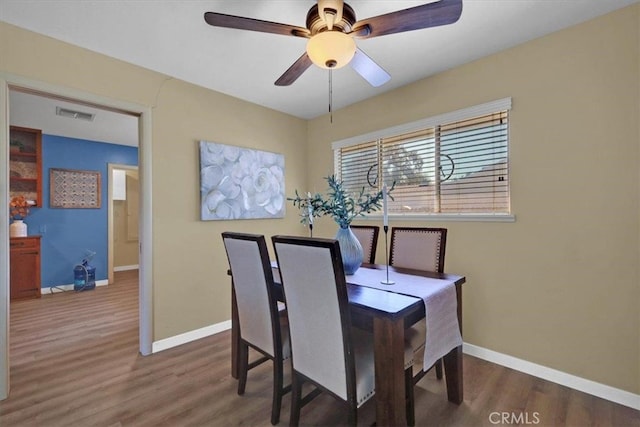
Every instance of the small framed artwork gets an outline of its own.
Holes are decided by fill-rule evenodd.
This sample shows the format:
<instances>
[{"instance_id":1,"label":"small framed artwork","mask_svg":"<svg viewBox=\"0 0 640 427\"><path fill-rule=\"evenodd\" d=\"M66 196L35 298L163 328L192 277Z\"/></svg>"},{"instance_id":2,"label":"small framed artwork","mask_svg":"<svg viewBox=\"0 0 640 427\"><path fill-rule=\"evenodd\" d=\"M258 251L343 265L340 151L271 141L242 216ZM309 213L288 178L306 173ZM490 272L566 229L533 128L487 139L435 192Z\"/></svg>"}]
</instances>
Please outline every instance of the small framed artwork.
<instances>
[{"instance_id":1,"label":"small framed artwork","mask_svg":"<svg viewBox=\"0 0 640 427\"><path fill-rule=\"evenodd\" d=\"M270 218L283 218L285 213L284 155L275 153L205 141L200 141L200 164L201 220L226 220Z\"/></svg>"},{"instance_id":2,"label":"small framed artwork","mask_svg":"<svg viewBox=\"0 0 640 427\"><path fill-rule=\"evenodd\" d=\"M99 171L91 171L50 168L50 208L80 208L97 209L101 207L101 179Z\"/></svg>"}]
</instances>

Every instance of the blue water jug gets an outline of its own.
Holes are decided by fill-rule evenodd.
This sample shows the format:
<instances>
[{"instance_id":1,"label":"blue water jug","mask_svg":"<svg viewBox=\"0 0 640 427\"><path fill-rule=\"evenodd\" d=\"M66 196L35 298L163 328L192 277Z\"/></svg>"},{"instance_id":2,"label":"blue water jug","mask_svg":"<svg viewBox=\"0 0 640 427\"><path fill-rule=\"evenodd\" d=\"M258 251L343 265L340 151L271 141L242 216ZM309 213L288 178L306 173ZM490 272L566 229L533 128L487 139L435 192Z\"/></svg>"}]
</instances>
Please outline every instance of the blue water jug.
<instances>
[{"instance_id":1,"label":"blue water jug","mask_svg":"<svg viewBox=\"0 0 640 427\"><path fill-rule=\"evenodd\" d=\"M76 265L74 268L74 290L77 291L89 290L94 289L96 285L95 278L96 268L88 264L88 261L84 260L81 264Z\"/></svg>"}]
</instances>

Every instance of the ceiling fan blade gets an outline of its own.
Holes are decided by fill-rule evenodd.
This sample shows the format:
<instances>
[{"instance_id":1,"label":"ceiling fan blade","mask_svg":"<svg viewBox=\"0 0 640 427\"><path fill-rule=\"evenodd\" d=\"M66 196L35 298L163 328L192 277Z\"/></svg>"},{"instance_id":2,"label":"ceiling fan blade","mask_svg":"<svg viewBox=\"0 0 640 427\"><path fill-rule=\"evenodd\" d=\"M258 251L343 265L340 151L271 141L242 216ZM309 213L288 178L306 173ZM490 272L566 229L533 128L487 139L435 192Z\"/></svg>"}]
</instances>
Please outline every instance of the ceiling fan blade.
<instances>
[{"instance_id":1,"label":"ceiling fan blade","mask_svg":"<svg viewBox=\"0 0 640 427\"><path fill-rule=\"evenodd\" d=\"M367 55L363 51L358 48L356 51L354 56L350 63L351 67L374 87L378 87L386 83L391 79L390 75Z\"/></svg>"},{"instance_id":2,"label":"ceiling fan blade","mask_svg":"<svg viewBox=\"0 0 640 427\"><path fill-rule=\"evenodd\" d=\"M455 22L460 18L462 11L462 0L440 0L439 2L431 3L365 19L354 24L351 34L360 38L368 38L397 33L445 25L451 24Z\"/></svg>"},{"instance_id":3,"label":"ceiling fan blade","mask_svg":"<svg viewBox=\"0 0 640 427\"><path fill-rule=\"evenodd\" d=\"M290 85L302 75L312 64L312 62L306 52L299 58L299 59L295 61L293 65L288 69L285 72L275 83L276 86L286 86Z\"/></svg>"},{"instance_id":4,"label":"ceiling fan blade","mask_svg":"<svg viewBox=\"0 0 640 427\"><path fill-rule=\"evenodd\" d=\"M310 33L308 29L301 27L250 18L231 15L213 12L206 12L203 17L207 23L212 26L247 30L268 33L310 38Z\"/></svg>"}]
</instances>

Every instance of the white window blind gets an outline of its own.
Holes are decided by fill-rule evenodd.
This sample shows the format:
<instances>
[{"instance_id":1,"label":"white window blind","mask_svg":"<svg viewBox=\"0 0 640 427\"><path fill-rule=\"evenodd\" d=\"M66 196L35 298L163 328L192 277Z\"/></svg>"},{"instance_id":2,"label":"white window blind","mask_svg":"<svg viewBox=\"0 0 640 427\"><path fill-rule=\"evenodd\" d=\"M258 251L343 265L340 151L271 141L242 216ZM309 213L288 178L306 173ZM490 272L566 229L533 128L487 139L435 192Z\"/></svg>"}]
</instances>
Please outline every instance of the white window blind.
<instances>
[{"instance_id":1,"label":"white window blind","mask_svg":"<svg viewBox=\"0 0 640 427\"><path fill-rule=\"evenodd\" d=\"M511 99L507 99L381 131L381 137L374 137L375 133L334 144L335 164L335 173L349 191L359 191L363 187L370 191L378 191L385 182L389 186L395 181L394 201L389 201L389 212L397 214L509 214L508 117Z\"/></svg>"}]
</instances>

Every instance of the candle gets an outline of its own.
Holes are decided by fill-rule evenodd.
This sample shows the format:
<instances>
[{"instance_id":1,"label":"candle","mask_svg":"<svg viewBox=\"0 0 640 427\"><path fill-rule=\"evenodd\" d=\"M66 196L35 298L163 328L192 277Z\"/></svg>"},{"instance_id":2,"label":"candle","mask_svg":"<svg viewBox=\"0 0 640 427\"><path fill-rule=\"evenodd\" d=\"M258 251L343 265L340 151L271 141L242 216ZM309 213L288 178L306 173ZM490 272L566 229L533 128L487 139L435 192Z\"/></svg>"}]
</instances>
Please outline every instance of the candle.
<instances>
[{"instance_id":1,"label":"candle","mask_svg":"<svg viewBox=\"0 0 640 427\"><path fill-rule=\"evenodd\" d=\"M308 202L309 200L308 209L308 216L309 224L312 225L313 225L313 208L311 204L311 194L312 193L308 192Z\"/></svg>"},{"instance_id":2,"label":"candle","mask_svg":"<svg viewBox=\"0 0 640 427\"><path fill-rule=\"evenodd\" d=\"M387 184L383 185L382 193L383 197L383 226L388 226L388 220L387 199L387 189L386 185Z\"/></svg>"}]
</instances>

